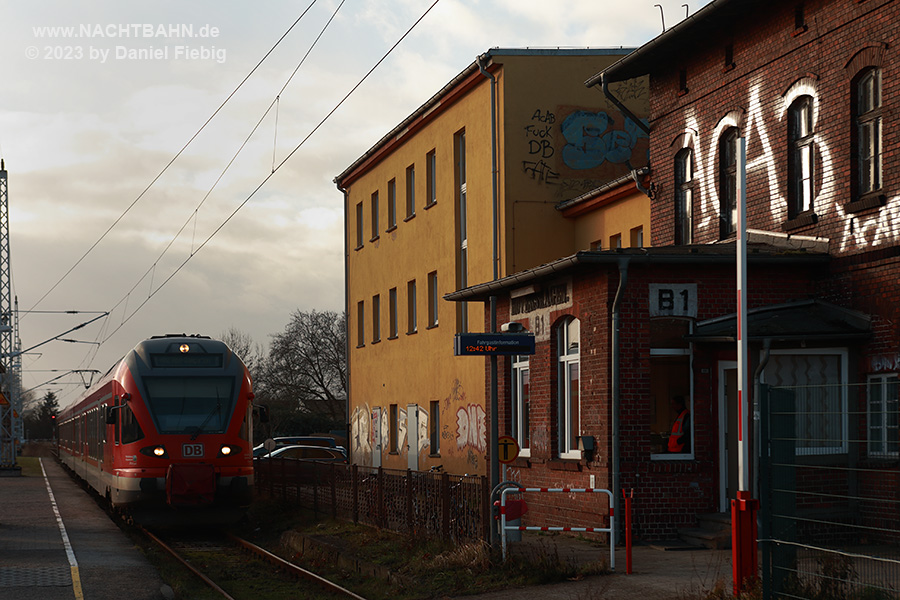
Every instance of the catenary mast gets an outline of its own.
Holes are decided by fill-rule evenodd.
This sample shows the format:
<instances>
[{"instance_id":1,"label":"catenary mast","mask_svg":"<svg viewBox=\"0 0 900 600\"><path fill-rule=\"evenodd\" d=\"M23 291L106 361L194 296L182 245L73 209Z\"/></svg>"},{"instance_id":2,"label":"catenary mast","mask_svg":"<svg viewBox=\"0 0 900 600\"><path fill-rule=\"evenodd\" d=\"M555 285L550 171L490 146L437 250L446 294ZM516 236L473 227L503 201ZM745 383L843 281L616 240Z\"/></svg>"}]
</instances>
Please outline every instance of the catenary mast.
<instances>
[{"instance_id":1,"label":"catenary mast","mask_svg":"<svg viewBox=\"0 0 900 600\"><path fill-rule=\"evenodd\" d=\"M5 163L0 158L0 365L2 372L0 376L0 449L0 470L16 469L16 443L19 426L20 408L16 404L18 387L17 374L13 367L14 345L16 336L12 302L11 284L10 236L7 177Z\"/></svg>"}]
</instances>

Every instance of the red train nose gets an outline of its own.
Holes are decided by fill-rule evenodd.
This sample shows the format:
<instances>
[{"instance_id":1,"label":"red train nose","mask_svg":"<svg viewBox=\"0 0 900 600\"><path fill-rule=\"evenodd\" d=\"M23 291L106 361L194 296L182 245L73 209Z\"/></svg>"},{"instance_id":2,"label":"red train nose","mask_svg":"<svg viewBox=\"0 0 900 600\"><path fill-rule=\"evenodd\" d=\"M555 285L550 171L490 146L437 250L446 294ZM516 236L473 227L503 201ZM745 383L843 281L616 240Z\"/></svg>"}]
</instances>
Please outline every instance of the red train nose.
<instances>
[{"instance_id":1,"label":"red train nose","mask_svg":"<svg viewBox=\"0 0 900 600\"><path fill-rule=\"evenodd\" d=\"M169 464L166 479L166 493L167 503L173 507L202 506L212 504L215 496L216 484L215 470L212 464Z\"/></svg>"}]
</instances>

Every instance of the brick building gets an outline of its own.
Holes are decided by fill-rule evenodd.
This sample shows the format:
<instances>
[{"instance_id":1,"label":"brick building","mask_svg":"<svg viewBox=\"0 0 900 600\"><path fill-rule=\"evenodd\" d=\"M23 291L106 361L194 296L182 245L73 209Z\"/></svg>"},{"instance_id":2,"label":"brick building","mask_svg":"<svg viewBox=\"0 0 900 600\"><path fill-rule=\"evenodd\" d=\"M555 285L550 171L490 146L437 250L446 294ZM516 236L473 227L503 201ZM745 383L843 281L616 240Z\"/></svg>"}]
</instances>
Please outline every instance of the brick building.
<instances>
[{"instance_id":1,"label":"brick building","mask_svg":"<svg viewBox=\"0 0 900 600\"><path fill-rule=\"evenodd\" d=\"M511 360L502 371L500 428L518 435L529 452L513 466L512 478L526 485L635 489L637 534L650 539L673 537L679 528L694 526L699 513L725 511L735 489L733 397L736 379L734 240L737 220L737 140L746 138L746 199L749 244L750 370L760 382L778 385L833 385L834 393L816 401L826 416L797 430L809 435L796 449L796 461L814 464L819 457L851 454L853 462L869 466L874 475L860 477L859 487L875 485L880 468L896 469L899 442L897 421L900 315L900 171L893 169L900 139L894 123L900 97L898 78L893 77L900 9L897 2L881 0L717 0L585 82L602 87L613 102L616 82L650 75L651 249L585 252L446 296L461 302L499 296L501 317L530 326L535 316L551 324L539 337L537 354ZM534 519L585 525L600 518L583 501L562 496L530 503ZM686 396L691 417L690 447L679 453L667 452L662 443L674 417L665 404L673 396Z\"/></svg>"}]
</instances>

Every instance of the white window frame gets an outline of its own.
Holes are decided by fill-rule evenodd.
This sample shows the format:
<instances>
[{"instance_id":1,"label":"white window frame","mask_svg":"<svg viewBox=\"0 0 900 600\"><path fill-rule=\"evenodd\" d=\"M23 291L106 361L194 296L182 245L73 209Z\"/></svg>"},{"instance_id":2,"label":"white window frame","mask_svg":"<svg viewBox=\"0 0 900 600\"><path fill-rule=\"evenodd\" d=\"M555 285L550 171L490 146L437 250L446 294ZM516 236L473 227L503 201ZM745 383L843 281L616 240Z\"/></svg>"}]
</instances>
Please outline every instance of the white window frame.
<instances>
[{"instance_id":1,"label":"white window frame","mask_svg":"<svg viewBox=\"0 0 900 600\"><path fill-rule=\"evenodd\" d=\"M526 425L521 417L524 411L524 391L526 377L530 381L530 355L514 355L512 359L512 436L517 440L520 449L519 456L527 458L531 456L528 431L526 431Z\"/></svg>"},{"instance_id":2,"label":"white window frame","mask_svg":"<svg viewBox=\"0 0 900 600\"><path fill-rule=\"evenodd\" d=\"M559 459L582 459L582 453L575 445L574 449L570 443L575 438L581 435L580 350L580 320L570 315L560 322L557 332L558 382L558 413L559 436L558 441ZM578 415L572 413L572 388L569 384L573 367L578 370ZM569 351L572 343L570 327L573 323L577 323L578 331L578 339L575 343L574 351ZM578 430L575 431L576 418Z\"/></svg>"},{"instance_id":3,"label":"white window frame","mask_svg":"<svg viewBox=\"0 0 900 600\"><path fill-rule=\"evenodd\" d=\"M893 403L894 424L888 423L888 417L890 413L889 398L886 393L890 386L893 385L895 393L900 385L900 380L897 373L879 373L869 375L867 381L866 403L867 407L867 452L870 457L885 458L897 458L900 454L897 441L898 427L897 419L898 399L895 394ZM881 397L876 399L872 397L872 386L874 381L879 381ZM880 430L882 439L873 441L871 433L875 429ZM887 449L893 435L895 450ZM873 404L877 404L879 409L876 414L873 410Z\"/></svg>"},{"instance_id":4,"label":"white window frame","mask_svg":"<svg viewBox=\"0 0 900 600\"><path fill-rule=\"evenodd\" d=\"M695 420L693 402L693 388L694 384L692 363L693 365L692 346L685 349L678 348L672 349L650 349L650 358L667 356L671 357L678 356L688 356L690 387L691 392L688 396L686 403L690 421L690 438L691 446L689 452L675 453L671 453L651 454L651 460L690 460L694 458L695 429L694 424Z\"/></svg>"},{"instance_id":5,"label":"white window frame","mask_svg":"<svg viewBox=\"0 0 900 600\"><path fill-rule=\"evenodd\" d=\"M820 447L796 448L796 455L817 455L846 454L849 449L849 443L848 384L849 380L848 363L848 350L844 348L807 348L803 349L771 350L771 356L784 355L802 355L813 356L817 355L836 356L840 357L840 380L836 385L840 385L841 393L840 401L841 405L841 443L833 447ZM776 386L767 380L766 373L769 367L761 373L760 381Z\"/></svg>"}]
</instances>

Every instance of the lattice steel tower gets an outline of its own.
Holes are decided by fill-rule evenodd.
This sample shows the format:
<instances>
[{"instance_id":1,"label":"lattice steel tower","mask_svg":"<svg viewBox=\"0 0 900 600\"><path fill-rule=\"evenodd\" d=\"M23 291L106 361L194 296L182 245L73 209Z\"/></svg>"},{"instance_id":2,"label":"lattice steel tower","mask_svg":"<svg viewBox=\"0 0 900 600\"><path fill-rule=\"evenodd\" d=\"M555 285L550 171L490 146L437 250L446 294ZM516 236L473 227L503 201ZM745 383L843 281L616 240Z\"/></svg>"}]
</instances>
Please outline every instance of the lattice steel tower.
<instances>
[{"instance_id":1,"label":"lattice steel tower","mask_svg":"<svg viewBox=\"0 0 900 600\"><path fill-rule=\"evenodd\" d=\"M12 303L11 284L10 236L7 176L4 162L0 158L0 364L2 368L0 391L3 395L0 399L0 469L7 469L16 467L16 441L19 428L16 402L18 379L13 367L14 359L14 346L16 337Z\"/></svg>"}]
</instances>

